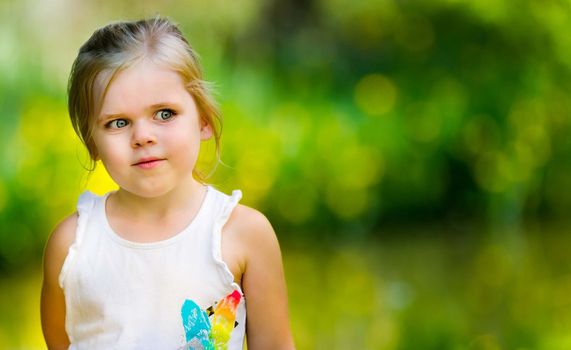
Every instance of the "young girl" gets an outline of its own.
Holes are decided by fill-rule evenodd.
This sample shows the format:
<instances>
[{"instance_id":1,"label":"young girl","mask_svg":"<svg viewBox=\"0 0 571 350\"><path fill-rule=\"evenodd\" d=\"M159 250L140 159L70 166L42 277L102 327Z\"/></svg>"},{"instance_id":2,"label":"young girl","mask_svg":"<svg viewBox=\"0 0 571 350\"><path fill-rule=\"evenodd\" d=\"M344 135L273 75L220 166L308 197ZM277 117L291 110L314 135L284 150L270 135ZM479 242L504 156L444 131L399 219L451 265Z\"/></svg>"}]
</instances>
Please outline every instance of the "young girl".
<instances>
[{"instance_id":1,"label":"young girl","mask_svg":"<svg viewBox=\"0 0 571 350\"><path fill-rule=\"evenodd\" d=\"M76 212L62 221L54 230L46 246L41 304L42 326L48 349L242 349L246 332L248 349L290 349L294 347L289 328L286 288L279 247L274 231L265 217L256 210L238 204L242 193L236 189L230 197L207 185L195 169L201 141L214 137L218 148L220 133L218 111L202 78L196 55L177 27L167 20L157 19L134 22L114 23L97 30L81 48L72 68L69 84L69 111L73 126L88 150L93 161L101 160L119 189L99 197L87 191L80 196Z\"/></svg>"}]
</instances>

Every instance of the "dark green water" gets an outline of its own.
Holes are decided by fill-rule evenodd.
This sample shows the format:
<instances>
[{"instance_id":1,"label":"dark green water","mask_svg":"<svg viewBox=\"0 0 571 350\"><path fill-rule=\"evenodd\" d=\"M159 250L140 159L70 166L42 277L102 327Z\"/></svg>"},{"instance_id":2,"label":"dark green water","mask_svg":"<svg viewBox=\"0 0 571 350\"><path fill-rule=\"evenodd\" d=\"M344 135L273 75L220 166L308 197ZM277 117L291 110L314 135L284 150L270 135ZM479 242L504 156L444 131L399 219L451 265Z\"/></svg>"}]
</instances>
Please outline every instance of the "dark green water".
<instances>
[{"instance_id":1,"label":"dark green water","mask_svg":"<svg viewBox=\"0 0 571 350\"><path fill-rule=\"evenodd\" d=\"M282 246L290 299L291 321L298 349L571 349L571 235L567 225L548 225L528 225L525 229L479 230L468 225L457 228L399 228L374 240L345 238L332 241L296 241ZM5 279L0 282L0 349L43 349L38 310L40 281L39 271Z\"/></svg>"}]
</instances>

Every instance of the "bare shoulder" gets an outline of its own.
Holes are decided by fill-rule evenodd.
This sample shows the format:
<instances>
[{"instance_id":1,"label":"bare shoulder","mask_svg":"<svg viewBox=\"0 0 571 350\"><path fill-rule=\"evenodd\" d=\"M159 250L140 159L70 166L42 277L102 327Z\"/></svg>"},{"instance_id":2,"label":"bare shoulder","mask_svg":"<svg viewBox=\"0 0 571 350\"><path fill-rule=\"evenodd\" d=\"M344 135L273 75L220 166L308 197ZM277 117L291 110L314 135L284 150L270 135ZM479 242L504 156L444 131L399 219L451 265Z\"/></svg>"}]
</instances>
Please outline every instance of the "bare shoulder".
<instances>
[{"instance_id":1,"label":"bare shoulder","mask_svg":"<svg viewBox=\"0 0 571 350\"><path fill-rule=\"evenodd\" d=\"M264 214L257 210L247 206L239 204L233 211L224 229L244 244L256 243L257 247L261 244L270 244L277 243L276 235L271 224Z\"/></svg>"},{"instance_id":2,"label":"bare shoulder","mask_svg":"<svg viewBox=\"0 0 571 350\"><path fill-rule=\"evenodd\" d=\"M55 227L50 236L46 245L44 260L44 269L47 277L51 277L52 280L57 277L62 266L69 249L75 238L78 216L77 211L65 218Z\"/></svg>"},{"instance_id":3,"label":"bare shoulder","mask_svg":"<svg viewBox=\"0 0 571 350\"><path fill-rule=\"evenodd\" d=\"M67 248L71 245L75 238L78 216L77 212L75 212L68 216L58 223L52 232L49 238L47 243L46 250L55 250L57 251L63 248Z\"/></svg>"}]
</instances>

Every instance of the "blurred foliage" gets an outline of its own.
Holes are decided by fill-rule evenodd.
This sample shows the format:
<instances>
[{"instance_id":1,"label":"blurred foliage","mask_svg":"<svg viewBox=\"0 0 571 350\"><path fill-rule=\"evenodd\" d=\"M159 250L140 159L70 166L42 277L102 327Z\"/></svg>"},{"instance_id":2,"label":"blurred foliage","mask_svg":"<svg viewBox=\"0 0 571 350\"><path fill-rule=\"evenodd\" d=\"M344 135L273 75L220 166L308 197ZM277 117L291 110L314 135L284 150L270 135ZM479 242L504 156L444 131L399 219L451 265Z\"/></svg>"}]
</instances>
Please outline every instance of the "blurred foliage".
<instances>
[{"instance_id":1,"label":"blurred foliage","mask_svg":"<svg viewBox=\"0 0 571 350\"><path fill-rule=\"evenodd\" d=\"M224 190L243 189L245 203L265 211L278 231L325 240L332 234L340 239L378 236L386 226L412 222L489 223L491 227L516 227L531 220L566 220L571 209L571 136L571 84L570 1L508 0L358 1L327 0L145 1L70 0L32 1L0 0L0 239L0 275L14 272L17 266L37 265L50 228L74 209L76 198L85 188L101 194L115 187L101 165L89 176L83 168L88 156L71 129L66 110L66 81L78 48L95 29L113 20L165 15L177 21L201 57L207 78L215 83L225 120L222 141L222 161L210 182ZM492 247L472 259L476 267L462 266L477 275L472 288L454 290L464 299L451 301L438 319L426 300L417 311L404 312L390 322L359 309L351 311L371 324L368 331L373 342L362 347L381 348L374 339L403 348L458 348L474 330L465 312L490 313L478 309L482 298L498 298L508 276L519 276L512 262L504 261L507 253ZM511 338L473 338L474 348L496 348L494 344L520 345L544 348L528 311L511 310L521 321L505 331ZM356 264L345 292L353 285L374 294L375 272L368 270L372 262L350 252L334 261L342 271ZM526 300L525 287L516 287L492 302L504 306L508 299ZM418 264L419 269L435 286L456 282L435 276ZM405 298L410 288L400 282L387 288L398 298ZM212 143L205 143L201 166L211 167ZM513 242L517 236L501 230L491 236ZM294 273L313 268L320 278L331 278L317 266L307 266ZM305 257L285 258L297 267ZM517 283L531 283L532 277L523 275ZM338 327L359 328L348 321ZM556 338L563 344L571 344L568 338ZM545 298L545 289L532 298ZM551 288L547 281L536 288ZM409 320L422 320L417 327Z\"/></svg>"},{"instance_id":2,"label":"blurred foliage","mask_svg":"<svg viewBox=\"0 0 571 350\"><path fill-rule=\"evenodd\" d=\"M571 64L571 40L567 37L569 2L447 1L390 1L346 2L338 0L270 1L240 0L229 6L224 2L106 2L84 1L81 5L65 0L30 4L3 1L0 62L2 100L0 214L1 231L0 265L19 263L38 252L47 227L72 209L77 194L86 188L102 193L114 187L101 166L90 178L82 168L88 157L73 135L66 115L65 88L69 68L78 48L95 28L117 18L136 18L159 13L176 19L202 57L207 78L215 82L225 119L222 156L224 162L210 181L224 190L243 188L246 203L262 209L281 228L314 227L323 230L377 232L382 223L435 220L485 220L502 223L517 223L526 218L563 217L571 208L571 196L561 189L571 185L568 171L571 166L569 79ZM206 145L202 160L208 166L213 145Z\"/></svg>"}]
</instances>

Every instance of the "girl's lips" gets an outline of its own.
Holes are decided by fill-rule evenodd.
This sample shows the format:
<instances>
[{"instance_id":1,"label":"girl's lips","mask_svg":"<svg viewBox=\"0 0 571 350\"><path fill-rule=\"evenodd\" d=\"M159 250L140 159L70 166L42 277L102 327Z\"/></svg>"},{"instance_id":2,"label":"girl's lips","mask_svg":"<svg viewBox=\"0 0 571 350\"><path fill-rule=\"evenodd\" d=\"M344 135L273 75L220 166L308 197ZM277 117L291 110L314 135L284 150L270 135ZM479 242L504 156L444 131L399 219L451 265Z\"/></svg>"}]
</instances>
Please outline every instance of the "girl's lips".
<instances>
[{"instance_id":1,"label":"girl's lips","mask_svg":"<svg viewBox=\"0 0 571 350\"><path fill-rule=\"evenodd\" d=\"M159 166L163 159L151 159L147 160L143 160L139 162L134 164L134 166L144 169L151 169L156 167Z\"/></svg>"}]
</instances>

